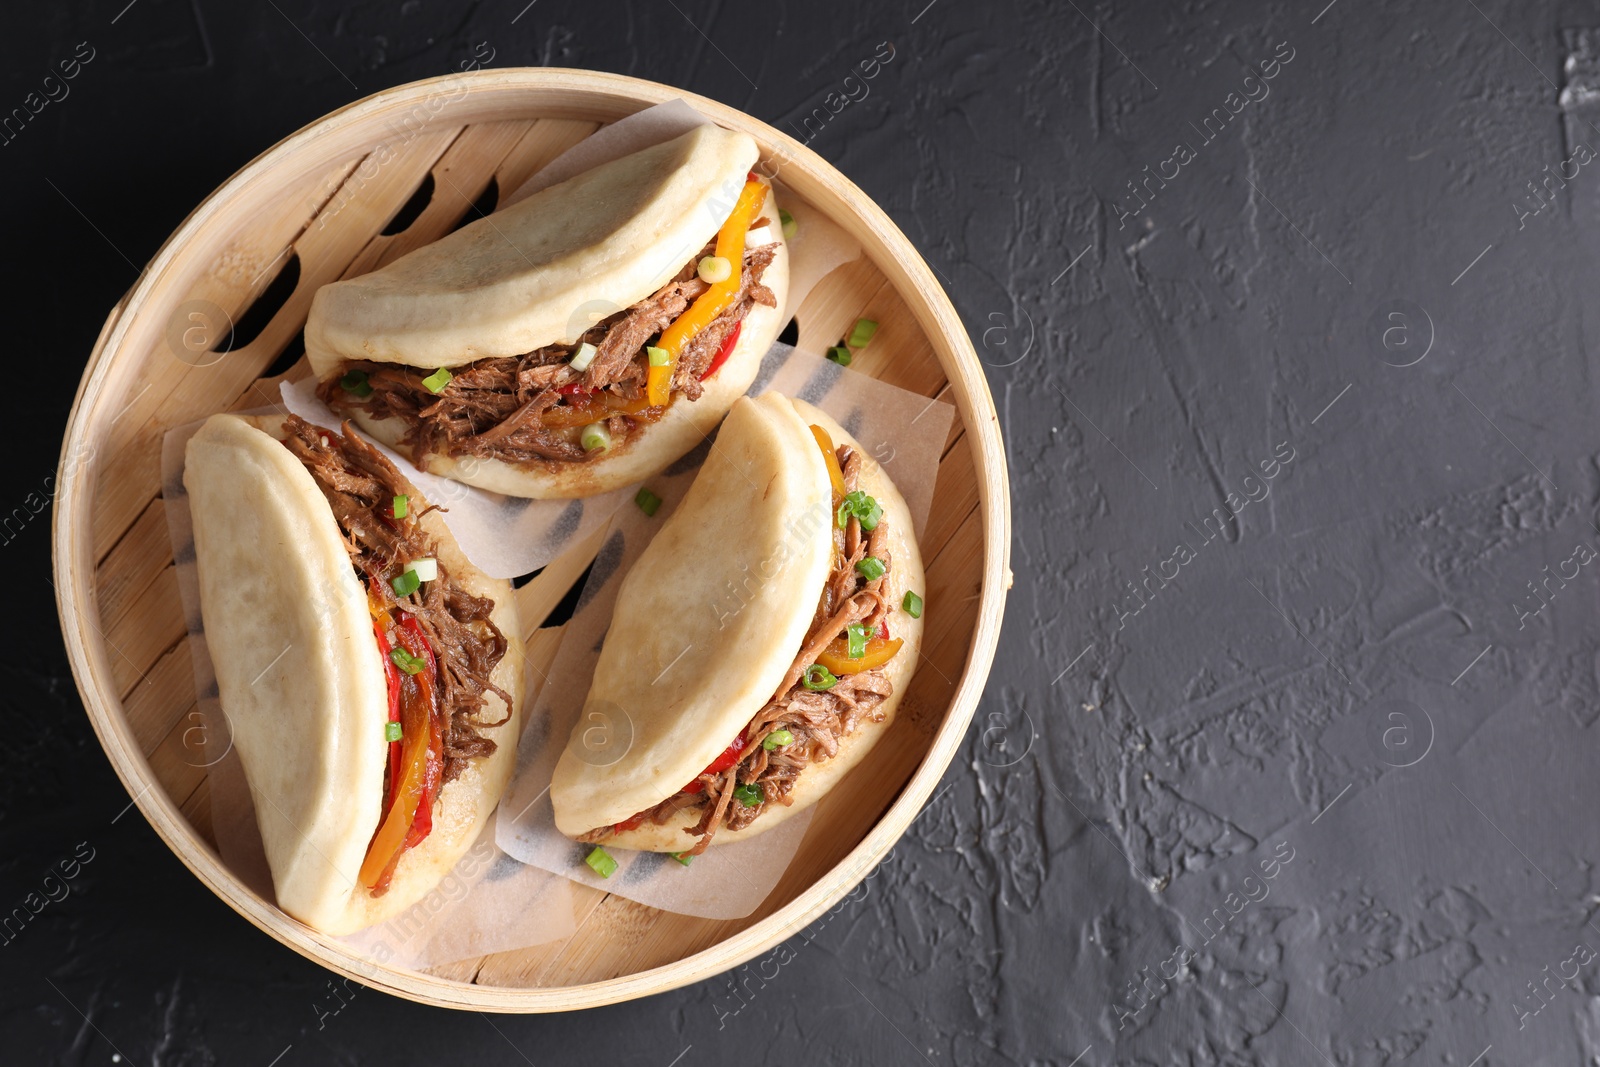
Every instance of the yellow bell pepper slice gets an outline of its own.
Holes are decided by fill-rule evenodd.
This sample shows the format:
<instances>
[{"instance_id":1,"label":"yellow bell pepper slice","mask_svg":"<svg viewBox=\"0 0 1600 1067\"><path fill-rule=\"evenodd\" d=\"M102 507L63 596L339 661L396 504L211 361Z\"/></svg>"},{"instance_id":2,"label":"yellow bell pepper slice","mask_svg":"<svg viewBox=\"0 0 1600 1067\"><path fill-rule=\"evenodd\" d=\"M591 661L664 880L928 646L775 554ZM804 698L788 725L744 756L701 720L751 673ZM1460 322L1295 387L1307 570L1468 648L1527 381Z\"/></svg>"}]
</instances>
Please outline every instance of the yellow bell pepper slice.
<instances>
[{"instance_id":1,"label":"yellow bell pepper slice","mask_svg":"<svg viewBox=\"0 0 1600 1067\"><path fill-rule=\"evenodd\" d=\"M846 494L846 488L842 472L838 462L836 450L829 434L821 426L811 425L810 429L825 458L833 493L833 502L835 509L843 500Z\"/></svg>"},{"instance_id":2,"label":"yellow bell pepper slice","mask_svg":"<svg viewBox=\"0 0 1600 1067\"><path fill-rule=\"evenodd\" d=\"M656 346L667 352L666 364L649 366L647 380L647 395L650 406L664 406L669 402L671 382L678 358L689 341L722 313L733 301L740 289L745 238L751 222L765 202L768 187L763 183L752 180L746 182L729 217L718 232L714 254L727 260L733 266L730 276L722 282L715 283L663 332Z\"/></svg>"}]
</instances>

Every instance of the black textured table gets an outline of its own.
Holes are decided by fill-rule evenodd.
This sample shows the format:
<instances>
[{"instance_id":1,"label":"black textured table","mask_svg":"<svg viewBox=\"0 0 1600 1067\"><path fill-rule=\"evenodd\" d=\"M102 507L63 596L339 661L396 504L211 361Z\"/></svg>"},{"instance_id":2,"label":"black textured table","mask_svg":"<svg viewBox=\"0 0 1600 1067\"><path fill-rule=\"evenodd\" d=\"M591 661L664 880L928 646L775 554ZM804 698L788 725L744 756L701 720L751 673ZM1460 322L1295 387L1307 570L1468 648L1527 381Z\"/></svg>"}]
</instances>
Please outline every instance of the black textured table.
<instances>
[{"instance_id":1,"label":"black textured table","mask_svg":"<svg viewBox=\"0 0 1600 1067\"><path fill-rule=\"evenodd\" d=\"M1600 716L1600 438L1590 351L1600 337L1600 4L1424 3L783 3L359 3L116 0L15 8L5 21L0 109L12 459L0 509L0 558L9 580L0 799L0 1061L31 1064L594 1063L1186 1065L1580 1064L1600 1056L1600 887L1595 722ZM799 135L878 199L944 277L988 368L1013 470L1015 587L987 698L936 799L876 875L769 964L641 1002L565 1017L490 1017L428 1009L367 990L335 1001L329 978L213 899L152 834L98 750L66 667L47 571L52 470L77 379L105 314L183 215L237 167L287 133L354 98L488 56L486 65L577 65L653 78L718 98Z\"/></svg>"}]
</instances>

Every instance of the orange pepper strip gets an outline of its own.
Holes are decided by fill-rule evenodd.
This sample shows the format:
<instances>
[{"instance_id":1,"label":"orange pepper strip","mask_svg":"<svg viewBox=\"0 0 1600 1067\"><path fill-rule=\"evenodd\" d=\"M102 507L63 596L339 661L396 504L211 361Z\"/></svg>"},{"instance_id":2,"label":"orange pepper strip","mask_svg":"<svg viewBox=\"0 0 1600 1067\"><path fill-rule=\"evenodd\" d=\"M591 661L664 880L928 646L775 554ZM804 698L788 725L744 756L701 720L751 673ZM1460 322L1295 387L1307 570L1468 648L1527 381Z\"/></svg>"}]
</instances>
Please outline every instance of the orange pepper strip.
<instances>
[{"instance_id":1,"label":"orange pepper strip","mask_svg":"<svg viewBox=\"0 0 1600 1067\"><path fill-rule=\"evenodd\" d=\"M406 717L401 758L402 772L399 788L394 792L388 812L370 844L358 876L361 885L370 888L376 886L401 849L409 832L423 794L431 729L426 717L413 714ZM412 700L404 710L410 711L418 702Z\"/></svg>"},{"instance_id":2,"label":"orange pepper strip","mask_svg":"<svg viewBox=\"0 0 1600 1067\"><path fill-rule=\"evenodd\" d=\"M863 657L856 659L849 659L847 637L841 636L833 641L818 657L817 662L836 676L864 672L885 664L897 654L904 641L898 638L888 639L876 635L868 641Z\"/></svg>"},{"instance_id":3,"label":"orange pepper strip","mask_svg":"<svg viewBox=\"0 0 1600 1067\"><path fill-rule=\"evenodd\" d=\"M824 455L833 491L833 503L836 510L846 495L846 487L838 461L836 451L830 436L821 426L811 425L810 429Z\"/></svg>"},{"instance_id":4,"label":"orange pepper strip","mask_svg":"<svg viewBox=\"0 0 1600 1067\"><path fill-rule=\"evenodd\" d=\"M714 255L728 260L732 269L728 279L712 285L675 321L662 334L656 346L668 352L666 365L648 367L647 393L650 406L663 406L669 402L671 381L679 355L690 340L708 325L730 305L740 289L745 238L751 222L766 200L767 186L759 181L746 181L732 212L718 232Z\"/></svg>"},{"instance_id":5,"label":"orange pepper strip","mask_svg":"<svg viewBox=\"0 0 1600 1067\"><path fill-rule=\"evenodd\" d=\"M628 400L609 393L605 396L606 407L612 412L628 415L638 414L651 406L647 396Z\"/></svg>"},{"instance_id":6,"label":"orange pepper strip","mask_svg":"<svg viewBox=\"0 0 1600 1067\"><path fill-rule=\"evenodd\" d=\"M613 414L638 415L651 406L646 396L628 400L609 393L596 393L578 403L556 406L547 409L541 416L542 425L551 428L568 428L587 425L601 421Z\"/></svg>"},{"instance_id":7,"label":"orange pepper strip","mask_svg":"<svg viewBox=\"0 0 1600 1067\"><path fill-rule=\"evenodd\" d=\"M595 397L578 404L557 406L546 409L540 416L540 420L544 426L552 428L565 428L588 425L606 418L611 412Z\"/></svg>"}]
</instances>

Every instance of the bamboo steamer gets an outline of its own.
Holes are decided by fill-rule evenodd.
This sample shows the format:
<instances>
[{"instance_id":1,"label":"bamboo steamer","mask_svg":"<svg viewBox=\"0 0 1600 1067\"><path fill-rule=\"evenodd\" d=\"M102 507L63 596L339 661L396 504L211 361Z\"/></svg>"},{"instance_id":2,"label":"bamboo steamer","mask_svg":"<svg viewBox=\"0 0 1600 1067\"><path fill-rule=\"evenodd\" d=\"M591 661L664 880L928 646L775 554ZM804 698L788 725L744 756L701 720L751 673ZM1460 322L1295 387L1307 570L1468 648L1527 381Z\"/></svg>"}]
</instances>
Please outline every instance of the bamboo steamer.
<instances>
[{"instance_id":1,"label":"bamboo steamer","mask_svg":"<svg viewBox=\"0 0 1600 1067\"><path fill-rule=\"evenodd\" d=\"M995 409L963 325L923 260L889 218L853 184L796 140L729 107L655 83L585 70L517 69L454 75L398 87L349 105L287 138L240 170L187 218L108 317L81 380L63 446L53 525L54 572L66 645L84 704L109 759L141 811L175 854L220 898L271 936L330 969L400 996L452 1008L518 1012L569 1010L622 1001L702 980L765 953L834 905L882 859L926 803L962 740L993 660L1009 578L1009 489ZM779 181L856 236L866 253L821 281L796 313L800 346L821 352L862 316L882 324L852 368L957 406L922 547L927 564L927 625L922 661L892 729L872 755L870 772L852 774L820 805L798 856L767 900L744 920L708 920L667 913L574 884L577 932L565 941L470 959L425 972L376 965L290 918L239 882L221 862L213 843L206 769L185 752L197 719L191 663L160 491L160 449L165 431L218 411L274 404L279 380L306 375L298 337L316 288L335 279L371 270L451 230L469 211L504 197L547 162L606 123L678 96L726 127L746 131L783 164ZM602 542L598 535L553 562L518 592L522 618L534 629L581 575ZM531 633L530 658L542 671L560 641L554 626Z\"/></svg>"}]
</instances>

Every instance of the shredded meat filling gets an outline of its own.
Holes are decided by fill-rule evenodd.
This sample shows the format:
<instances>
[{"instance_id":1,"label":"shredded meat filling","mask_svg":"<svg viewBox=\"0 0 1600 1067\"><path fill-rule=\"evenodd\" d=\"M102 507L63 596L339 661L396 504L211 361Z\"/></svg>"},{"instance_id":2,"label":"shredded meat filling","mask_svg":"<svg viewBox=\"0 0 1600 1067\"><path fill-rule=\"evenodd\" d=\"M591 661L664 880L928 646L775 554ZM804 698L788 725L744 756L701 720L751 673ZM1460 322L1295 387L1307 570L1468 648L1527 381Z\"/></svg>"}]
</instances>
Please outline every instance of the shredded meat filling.
<instances>
[{"instance_id":1,"label":"shredded meat filling","mask_svg":"<svg viewBox=\"0 0 1600 1067\"><path fill-rule=\"evenodd\" d=\"M849 623L861 622L873 633L890 611L886 595L890 560L887 517L880 520L872 531L863 531L853 515L844 530L834 529L834 565L826 581L806 639L773 698L755 714L742 733L746 746L739 762L719 773L699 775L700 792L682 791L628 821L632 826L647 822L662 825L683 810L697 807L701 813L695 825L684 832L699 839L687 852L700 855L720 828L745 829L774 804L790 805L794 785L805 768L835 756L842 741L864 721L882 721L880 706L894 691L882 667L842 676L828 690L810 690L800 679L825 647L843 632ZM849 445L836 449L848 493L859 488L862 459ZM868 581L855 568L869 554L884 563L885 573ZM776 730L788 730L793 740L768 752L761 742ZM579 841L601 843L619 830L606 825L580 837ZM758 801L752 805L734 793L741 787L754 787Z\"/></svg>"},{"instance_id":2,"label":"shredded meat filling","mask_svg":"<svg viewBox=\"0 0 1600 1067\"><path fill-rule=\"evenodd\" d=\"M431 371L388 363L353 361L319 387L320 396L335 409L361 408L376 419L398 418L407 427L404 440L419 468L426 454L488 458L524 465L585 461L593 456L580 444L580 428L562 416L602 395L633 402L644 396L648 367L646 347L710 287L696 275L699 259L715 250L712 243L695 255L671 281L645 300L600 320L573 343L550 345L519 356L484 358L451 370L452 378L438 394L422 383ZM671 391L693 402L703 394L702 380L723 342L757 304L776 307L775 295L760 282L779 246L770 244L745 251L739 291L728 307L685 345L674 370ZM636 426L660 418L665 407L652 407L627 415L612 415L605 420L615 446L623 442ZM341 378L354 370L365 374L371 393L363 398L340 386ZM597 349L586 371L574 371L569 364L576 349L586 342Z\"/></svg>"},{"instance_id":3,"label":"shredded meat filling","mask_svg":"<svg viewBox=\"0 0 1600 1067\"><path fill-rule=\"evenodd\" d=\"M437 543L417 521L433 506L396 520L380 511L398 495L414 493L388 458L357 436L348 422L339 435L291 415L286 421L286 446L306 467L328 500L361 583L389 607L415 616L437 661L439 696L448 726L444 743L443 782L459 777L472 758L486 757L496 751L496 742L480 733L481 728L503 724L480 719L489 692L499 696L508 710L512 705L510 696L490 679L507 649L507 639L491 619L494 602L465 590L443 561L438 562L438 578L399 598L390 583L410 560L439 557Z\"/></svg>"}]
</instances>

